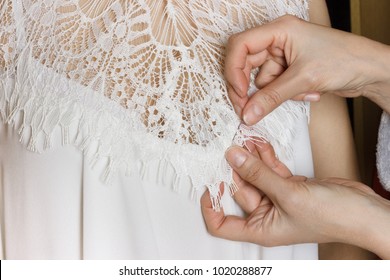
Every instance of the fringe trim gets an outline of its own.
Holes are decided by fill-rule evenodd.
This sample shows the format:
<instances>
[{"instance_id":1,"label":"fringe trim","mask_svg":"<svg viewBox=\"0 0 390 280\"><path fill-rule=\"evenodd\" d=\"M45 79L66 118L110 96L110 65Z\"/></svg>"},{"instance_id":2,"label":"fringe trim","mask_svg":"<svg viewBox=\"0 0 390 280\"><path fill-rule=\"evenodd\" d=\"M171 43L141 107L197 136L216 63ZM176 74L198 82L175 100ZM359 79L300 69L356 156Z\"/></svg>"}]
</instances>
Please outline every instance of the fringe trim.
<instances>
[{"instance_id":1,"label":"fringe trim","mask_svg":"<svg viewBox=\"0 0 390 280\"><path fill-rule=\"evenodd\" d=\"M244 146L246 141L269 141L274 147L278 155L290 159L292 155L291 143L296 131L295 121L309 114L309 104L288 101L256 125L251 127L240 125L238 119L228 106L220 109L220 121L224 121L224 131L206 146L187 144L182 146L148 133L136 113L125 109L98 92L74 82L35 61L26 48L20 55L14 76L0 75L0 118L3 122L13 126L19 133L21 142L31 151L41 153L58 145L74 145L90 157L92 166L101 160L107 160L106 168L100 178L109 185L115 173L122 169L127 174L139 173L141 177L145 177L148 163L157 160L161 162L156 182L163 182L167 166L172 166L175 176L173 189L179 191L182 180L189 180L195 193L206 186L210 191L213 207L217 211L221 208L220 201L221 197L220 188L221 183L228 187L230 193L234 194L238 188L232 178L232 170L224 158L225 150L233 144ZM53 132L59 128L61 129L62 143L53 143ZM70 127L77 126L77 132L72 132Z\"/></svg>"}]
</instances>

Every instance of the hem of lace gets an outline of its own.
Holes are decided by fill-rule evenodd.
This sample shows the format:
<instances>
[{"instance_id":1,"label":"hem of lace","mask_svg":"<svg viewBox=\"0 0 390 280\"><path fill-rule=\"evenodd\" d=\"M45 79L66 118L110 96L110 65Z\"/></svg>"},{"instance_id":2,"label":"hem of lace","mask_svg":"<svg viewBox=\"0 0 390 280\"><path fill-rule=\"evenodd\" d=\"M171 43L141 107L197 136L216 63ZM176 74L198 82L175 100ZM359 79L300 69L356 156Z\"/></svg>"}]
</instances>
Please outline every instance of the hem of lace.
<instances>
[{"instance_id":1,"label":"hem of lace","mask_svg":"<svg viewBox=\"0 0 390 280\"><path fill-rule=\"evenodd\" d=\"M109 184L113 175L121 169L128 174L139 173L142 179L149 162L155 160L172 167L175 175L173 190L179 190L181 181L187 178L191 183L195 193L205 186L209 189L214 210L220 210L220 184L224 183L232 194L236 191L237 187L232 178L232 170L224 158L225 150L233 144L244 147L246 141L268 140L276 148L278 155L283 154L287 159L292 157L291 141L294 136L296 120L304 115L309 116L308 104L288 101L257 125L249 127L240 124L238 118L233 122L226 122L226 129L222 136L205 146L189 144L181 145L156 137L148 133L135 114L89 88L80 85L43 66L27 55L20 56L15 77L6 77L0 81L0 118L4 122L14 127L20 135L20 142L26 143L27 149L34 152L42 152L55 146L52 139L54 131L60 126L62 137L62 145L73 145L89 156L92 166L103 158L107 160L106 167L101 179ZM74 134L70 130L70 126L76 126L77 130ZM161 169L160 174L165 172Z\"/></svg>"}]
</instances>

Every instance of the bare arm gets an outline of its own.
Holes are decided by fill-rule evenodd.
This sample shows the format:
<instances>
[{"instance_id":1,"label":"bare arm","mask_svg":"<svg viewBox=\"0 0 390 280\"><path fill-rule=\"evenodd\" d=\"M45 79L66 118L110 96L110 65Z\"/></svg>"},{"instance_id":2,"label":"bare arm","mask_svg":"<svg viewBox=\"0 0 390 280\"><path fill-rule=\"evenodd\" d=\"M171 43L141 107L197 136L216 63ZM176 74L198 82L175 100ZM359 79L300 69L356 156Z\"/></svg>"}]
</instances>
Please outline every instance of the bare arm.
<instances>
[{"instance_id":1,"label":"bare arm","mask_svg":"<svg viewBox=\"0 0 390 280\"><path fill-rule=\"evenodd\" d=\"M314 164L315 178L337 177L349 179L356 181L360 180L358 169L354 143L345 99L334 95L324 95L319 103L312 103L311 108L310 134ZM319 255L320 259L364 259L373 257L369 252L354 246L338 243L325 243L319 245ZM314 23L330 26L330 22L328 16L325 1L321 0L311 1L310 12L310 20Z\"/></svg>"},{"instance_id":2,"label":"bare arm","mask_svg":"<svg viewBox=\"0 0 390 280\"><path fill-rule=\"evenodd\" d=\"M318 103L312 105L312 109L310 131L312 150L314 163L315 177L319 179L330 177L348 178L355 181L359 181L359 176L353 139L347 110L345 102L342 98L332 95L327 95ZM338 243L325 243L319 245L319 253L320 259L363 259L372 258L375 256L362 249L349 245Z\"/></svg>"},{"instance_id":3,"label":"bare arm","mask_svg":"<svg viewBox=\"0 0 390 280\"><path fill-rule=\"evenodd\" d=\"M245 218L234 216L225 216L223 212L216 212L212 208L209 196L206 192L202 198L202 210L209 232L213 235L228 239L253 242L265 246L273 246L313 242L323 243L330 242L341 242L355 245L374 252L383 259L390 259L390 244L388 234L390 230L390 202L374 193L371 188L358 182L342 179L333 178L309 180L305 177L288 175L288 170L275 156L270 147L263 146L259 151L260 159L242 148L234 147L227 151L226 158L240 177L239 185L240 189L235 196L239 195L241 199L235 199L238 203L248 214Z\"/></svg>"}]
</instances>

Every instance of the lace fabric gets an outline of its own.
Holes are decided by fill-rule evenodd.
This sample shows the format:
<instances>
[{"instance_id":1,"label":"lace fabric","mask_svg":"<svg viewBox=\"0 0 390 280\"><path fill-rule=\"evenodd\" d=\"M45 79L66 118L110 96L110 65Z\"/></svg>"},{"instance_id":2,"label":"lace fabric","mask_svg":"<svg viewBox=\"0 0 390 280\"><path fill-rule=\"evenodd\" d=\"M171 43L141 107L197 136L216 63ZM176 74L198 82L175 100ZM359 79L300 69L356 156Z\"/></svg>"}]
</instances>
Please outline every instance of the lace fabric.
<instances>
[{"instance_id":1,"label":"lace fabric","mask_svg":"<svg viewBox=\"0 0 390 280\"><path fill-rule=\"evenodd\" d=\"M288 13L307 19L307 0L250 1L188 0L184 1L164 0L123 1L113 0L65 0L49 1L28 0L22 1L3 1L0 5L0 118L18 129L22 139L28 137L27 148L33 151L42 152L56 144L50 138L59 126L62 130L63 144L73 144L89 154L92 162L103 158L107 159L107 168L103 179L107 181L120 169L141 174L151 160L160 160L163 166L171 166L177 176L174 188L179 188L182 178L189 178L195 190L207 185L212 195L215 208L219 208L219 185L222 181L235 190L230 168L224 159L224 152L233 143L243 146L246 140L256 137L270 141L279 153L287 156L291 154L291 140L294 134L294 120L308 113L308 104L294 102L287 102L254 127L247 127L241 124L227 97L225 82L222 74L225 46L229 35L263 23ZM77 133L73 136L69 131L70 126L77 126Z\"/></svg>"}]
</instances>

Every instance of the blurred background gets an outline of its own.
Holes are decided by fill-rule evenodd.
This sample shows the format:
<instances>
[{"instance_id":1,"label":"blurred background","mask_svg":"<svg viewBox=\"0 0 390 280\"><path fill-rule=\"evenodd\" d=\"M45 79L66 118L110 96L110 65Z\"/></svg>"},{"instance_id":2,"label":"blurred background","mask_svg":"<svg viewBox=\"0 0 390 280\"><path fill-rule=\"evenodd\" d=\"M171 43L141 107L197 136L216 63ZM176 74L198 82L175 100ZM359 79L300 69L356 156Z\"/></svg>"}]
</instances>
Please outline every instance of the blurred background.
<instances>
[{"instance_id":1,"label":"blurred background","mask_svg":"<svg viewBox=\"0 0 390 280\"><path fill-rule=\"evenodd\" d=\"M381 42L390 45L390 0L326 0L333 27L339 29L352 32ZM376 192L389 199L390 199L390 192L384 191L377 178L375 163L376 161L376 153L377 133L382 110L376 105L367 99L361 98L348 100L348 104L354 133L362 181L366 184L373 187Z\"/></svg>"}]
</instances>

